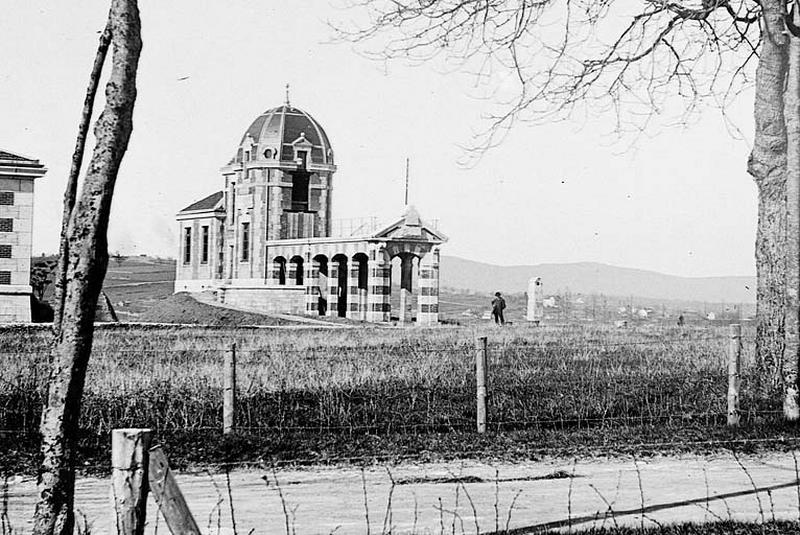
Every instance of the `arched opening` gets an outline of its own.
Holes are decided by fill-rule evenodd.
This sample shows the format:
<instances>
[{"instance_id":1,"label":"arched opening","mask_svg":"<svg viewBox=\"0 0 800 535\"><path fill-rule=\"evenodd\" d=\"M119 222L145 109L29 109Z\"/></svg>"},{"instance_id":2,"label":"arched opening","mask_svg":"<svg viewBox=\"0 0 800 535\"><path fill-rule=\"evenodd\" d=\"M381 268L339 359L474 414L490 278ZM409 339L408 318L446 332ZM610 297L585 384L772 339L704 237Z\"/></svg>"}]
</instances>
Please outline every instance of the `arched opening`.
<instances>
[{"instance_id":1,"label":"arched opening","mask_svg":"<svg viewBox=\"0 0 800 535\"><path fill-rule=\"evenodd\" d=\"M357 303L358 303L356 318L362 321L366 321L368 286L368 256L363 253L358 253L353 256L353 265L352 269L356 288Z\"/></svg>"},{"instance_id":2,"label":"arched opening","mask_svg":"<svg viewBox=\"0 0 800 535\"><path fill-rule=\"evenodd\" d=\"M336 277L337 313L337 317L346 317L348 306L348 295L349 291L348 284L348 257L342 254L337 254L331 259L335 267Z\"/></svg>"},{"instance_id":3,"label":"arched opening","mask_svg":"<svg viewBox=\"0 0 800 535\"><path fill-rule=\"evenodd\" d=\"M417 256L410 253L401 253L392 257L391 282L391 306L393 318L402 323L413 321L416 308L416 293L414 289L417 285L418 268L419 260Z\"/></svg>"},{"instance_id":4,"label":"arched opening","mask_svg":"<svg viewBox=\"0 0 800 535\"><path fill-rule=\"evenodd\" d=\"M320 316L324 316L327 314L328 304L328 294L329 290L328 277L329 273L328 266L328 260L326 256L322 255L316 255L313 259L315 270L318 274L317 279L318 304L317 309Z\"/></svg>"},{"instance_id":5,"label":"arched opening","mask_svg":"<svg viewBox=\"0 0 800 535\"><path fill-rule=\"evenodd\" d=\"M273 272L272 277L275 282L279 285L286 285L286 260L283 256L278 256L273 259Z\"/></svg>"},{"instance_id":6,"label":"arched opening","mask_svg":"<svg viewBox=\"0 0 800 535\"><path fill-rule=\"evenodd\" d=\"M302 286L304 282L304 260L301 256L297 255L290 259L289 274L289 279L295 284L293 285Z\"/></svg>"}]
</instances>

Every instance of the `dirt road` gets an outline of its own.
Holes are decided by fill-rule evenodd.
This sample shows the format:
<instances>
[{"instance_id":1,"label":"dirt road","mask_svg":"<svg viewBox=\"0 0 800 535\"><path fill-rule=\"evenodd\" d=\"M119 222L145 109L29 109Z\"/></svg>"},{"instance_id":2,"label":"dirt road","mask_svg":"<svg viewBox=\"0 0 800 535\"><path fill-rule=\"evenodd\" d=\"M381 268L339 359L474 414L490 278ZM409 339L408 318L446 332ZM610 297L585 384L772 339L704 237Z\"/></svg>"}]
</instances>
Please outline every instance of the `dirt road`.
<instances>
[{"instance_id":1,"label":"dirt road","mask_svg":"<svg viewBox=\"0 0 800 535\"><path fill-rule=\"evenodd\" d=\"M361 533L372 532L413 533L486 533L509 526L523 532L539 526L585 528L603 523L632 525L735 518L756 521L763 519L796 519L800 510L800 489L792 453L740 458L741 465L731 455L663 457L635 461L631 459L563 460L493 465L471 462L369 466L363 472L358 468L327 468L236 471L230 473L231 505L225 474L194 473L177 475L187 501L204 533L232 533L232 516L238 533L271 534L295 531L299 534L322 533ZM109 485L106 479L80 478L77 487L77 506L93 527L93 533L106 533L109 525ZM35 482L28 477L9 480L9 520L19 532L28 532L35 499ZM153 502L148 509L148 533L167 532Z\"/></svg>"}]
</instances>

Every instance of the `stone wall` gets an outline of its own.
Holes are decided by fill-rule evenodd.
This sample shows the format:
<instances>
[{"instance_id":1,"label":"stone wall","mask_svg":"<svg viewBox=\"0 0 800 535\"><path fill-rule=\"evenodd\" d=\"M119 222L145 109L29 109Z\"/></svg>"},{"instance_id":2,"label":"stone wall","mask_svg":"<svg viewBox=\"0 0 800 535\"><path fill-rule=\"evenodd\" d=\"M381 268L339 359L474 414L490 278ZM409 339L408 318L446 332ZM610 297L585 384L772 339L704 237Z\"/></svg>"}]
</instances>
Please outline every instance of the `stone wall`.
<instances>
[{"instance_id":1,"label":"stone wall","mask_svg":"<svg viewBox=\"0 0 800 535\"><path fill-rule=\"evenodd\" d=\"M305 305L304 301L305 291L305 286L283 286L277 287L255 286L248 287L242 286L222 287L218 294L221 303L232 307L240 307L259 312L302 315L305 311Z\"/></svg>"}]
</instances>

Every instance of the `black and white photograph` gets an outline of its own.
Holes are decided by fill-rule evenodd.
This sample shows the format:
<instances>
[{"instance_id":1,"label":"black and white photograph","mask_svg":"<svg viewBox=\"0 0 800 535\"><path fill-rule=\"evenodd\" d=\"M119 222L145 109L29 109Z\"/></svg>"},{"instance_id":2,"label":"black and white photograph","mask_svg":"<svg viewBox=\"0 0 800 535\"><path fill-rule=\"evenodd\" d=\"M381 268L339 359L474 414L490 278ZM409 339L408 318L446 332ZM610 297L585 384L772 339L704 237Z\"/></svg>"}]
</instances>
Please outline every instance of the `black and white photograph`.
<instances>
[{"instance_id":1,"label":"black and white photograph","mask_svg":"<svg viewBox=\"0 0 800 535\"><path fill-rule=\"evenodd\" d=\"M0 1L0 535L516 535L546 533L601 535L759 535L800 532L800 0L170 0Z\"/></svg>"}]
</instances>

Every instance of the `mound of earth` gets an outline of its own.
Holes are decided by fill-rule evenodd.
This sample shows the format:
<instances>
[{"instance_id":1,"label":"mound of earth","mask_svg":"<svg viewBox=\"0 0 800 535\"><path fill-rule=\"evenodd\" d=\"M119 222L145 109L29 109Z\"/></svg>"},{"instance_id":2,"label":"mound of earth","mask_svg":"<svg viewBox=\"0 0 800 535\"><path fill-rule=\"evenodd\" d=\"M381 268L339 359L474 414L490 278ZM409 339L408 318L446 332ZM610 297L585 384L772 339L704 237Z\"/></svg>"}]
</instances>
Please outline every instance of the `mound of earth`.
<instances>
[{"instance_id":1,"label":"mound of earth","mask_svg":"<svg viewBox=\"0 0 800 535\"><path fill-rule=\"evenodd\" d=\"M219 307L199 302L186 293L178 293L158 300L150 307L136 318L137 322L157 323L194 324L222 326L257 325L291 325L296 323L284 319L253 313Z\"/></svg>"}]
</instances>

